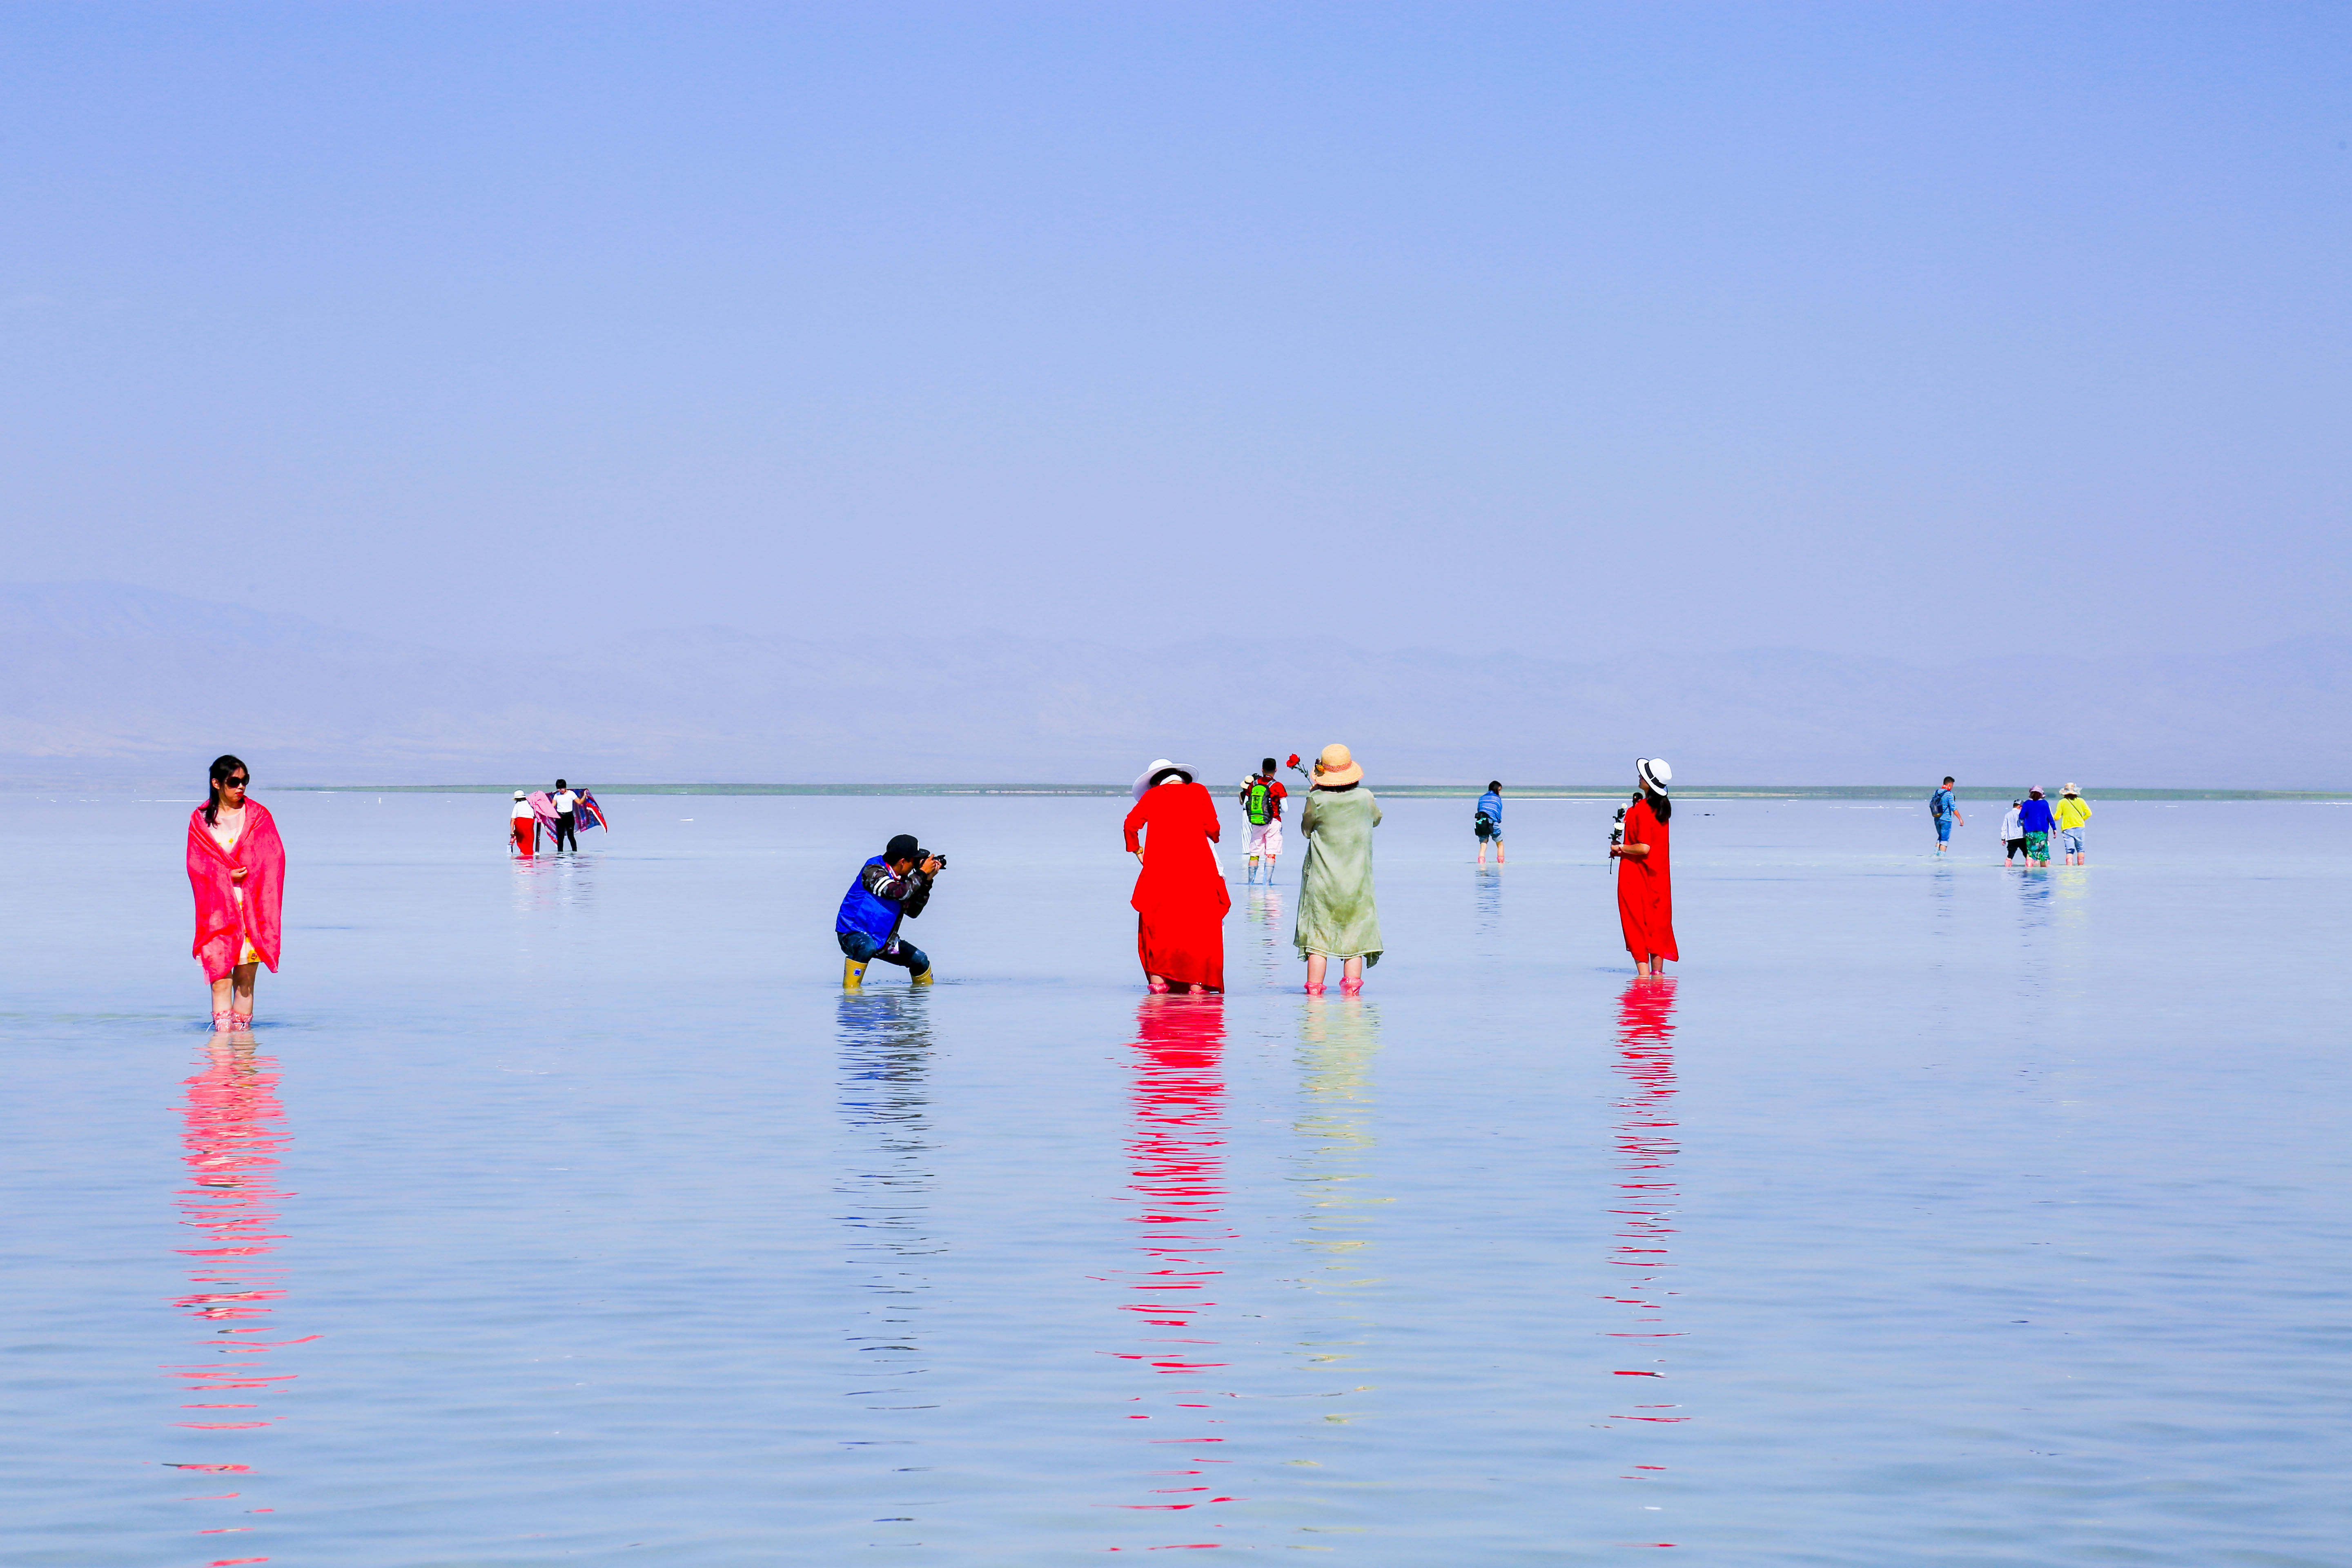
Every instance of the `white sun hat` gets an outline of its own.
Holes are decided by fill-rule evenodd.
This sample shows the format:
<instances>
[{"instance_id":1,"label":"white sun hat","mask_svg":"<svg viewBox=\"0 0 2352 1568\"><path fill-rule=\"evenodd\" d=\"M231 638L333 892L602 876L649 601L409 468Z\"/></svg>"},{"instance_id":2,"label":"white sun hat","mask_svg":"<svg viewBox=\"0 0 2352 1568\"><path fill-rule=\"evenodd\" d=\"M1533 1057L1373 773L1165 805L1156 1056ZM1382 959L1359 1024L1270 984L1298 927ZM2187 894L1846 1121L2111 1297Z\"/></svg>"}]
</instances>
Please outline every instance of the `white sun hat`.
<instances>
[{"instance_id":1,"label":"white sun hat","mask_svg":"<svg viewBox=\"0 0 2352 1568\"><path fill-rule=\"evenodd\" d=\"M1195 773L1190 766L1161 758L1157 760L1137 778L1132 787L1134 798L1140 800L1149 790L1162 782L1169 773L1181 774L1185 783L1195 783Z\"/></svg>"},{"instance_id":2,"label":"white sun hat","mask_svg":"<svg viewBox=\"0 0 2352 1568\"><path fill-rule=\"evenodd\" d=\"M1667 794L1673 774L1669 764L1663 759L1643 758L1637 760L1637 773L1647 784L1660 794Z\"/></svg>"}]
</instances>

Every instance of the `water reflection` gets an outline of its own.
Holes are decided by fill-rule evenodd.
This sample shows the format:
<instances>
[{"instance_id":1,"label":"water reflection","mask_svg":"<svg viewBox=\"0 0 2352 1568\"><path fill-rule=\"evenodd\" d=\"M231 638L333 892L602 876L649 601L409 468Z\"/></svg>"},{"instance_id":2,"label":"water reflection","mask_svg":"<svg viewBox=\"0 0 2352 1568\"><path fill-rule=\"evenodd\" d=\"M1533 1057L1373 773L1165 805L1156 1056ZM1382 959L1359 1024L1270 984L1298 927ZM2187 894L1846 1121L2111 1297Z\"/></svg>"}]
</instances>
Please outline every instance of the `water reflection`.
<instances>
[{"instance_id":1,"label":"water reflection","mask_svg":"<svg viewBox=\"0 0 2352 1568\"><path fill-rule=\"evenodd\" d=\"M181 1225L194 1230L199 1245L177 1249L188 1259L191 1290L172 1302L207 1327L199 1362L165 1368L188 1399L179 1428L208 1435L196 1444L206 1458L167 1462L170 1468L204 1475L248 1475L253 1465L233 1460L245 1441L229 1434L257 1432L275 1424L265 1397L297 1377L292 1371L275 1370L270 1352L319 1336L274 1341L266 1320L285 1299L282 1270L274 1259L279 1204L290 1196L276 1184L290 1135L278 1094L278 1062L259 1054L250 1036L230 1036L208 1041L204 1068L184 1082L183 1145L189 1183L174 1194ZM256 1527L239 1524L200 1531L205 1535L244 1533ZM238 1490L200 1500L245 1500ZM271 1510L246 1508L241 1514L265 1514ZM225 1562L261 1562L264 1558L242 1557Z\"/></svg>"},{"instance_id":2,"label":"water reflection","mask_svg":"<svg viewBox=\"0 0 2352 1568\"><path fill-rule=\"evenodd\" d=\"M585 908L592 904L596 886L596 858L591 856L544 853L532 858L510 857L513 910L520 911Z\"/></svg>"},{"instance_id":3,"label":"water reflection","mask_svg":"<svg viewBox=\"0 0 2352 1568\"><path fill-rule=\"evenodd\" d=\"M2030 938L2042 933L2052 925L2053 915L2052 873L2049 868L2029 866L2016 879L2021 932Z\"/></svg>"},{"instance_id":4,"label":"water reflection","mask_svg":"<svg viewBox=\"0 0 2352 1568\"><path fill-rule=\"evenodd\" d=\"M1140 1498L1115 1505L1132 1511L1181 1515L1183 1538L1154 1542L1146 1549L1221 1545L1197 1537L1223 1527L1188 1510L1237 1500L1218 1483L1220 1471L1233 1461L1219 1454L1230 1392L1212 1386L1225 1368L1212 1335L1224 1244L1235 1238L1224 1212L1224 1009L1221 997L1163 994L1140 1001L1130 1057L1132 1121L1127 1142L1138 1267L1110 1273L1140 1349L1110 1352L1152 1376L1121 1412L1127 1422L1150 1422L1144 1442L1160 1450L1166 1467L1156 1468Z\"/></svg>"},{"instance_id":5,"label":"water reflection","mask_svg":"<svg viewBox=\"0 0 2352 1568\"><path fill-rule=\"evenodd\" d=\"M1307 1233L1299 1242L1319 1263L1300 1279L1306 1289L1351 1303L1383 1280L1371 1271L1371 1211L1393 1200L1370 1194L1363 1186L1372 1176L1372 1068L1381 1040L1378 1005L1357 996L1333 1000L1309 999L1301 1005L1299 1063L1305 1103L1293 1127L1303 1144L1292 1179L1301 1184ZM1317 1370L1338 1371L1358 1359L1368 1334L1369 1321L1349 1305L1318 1321L1298 1352ZM1323 1414L1325 1421L1343 1425L1355 1416L1367 1385L1349 1385L1332 1390L1334 1405Z\"/></svg>"},{"instance_id":6,"label":"water reflection","mask_svg":"<svg viewBox=\"0 0 2352 1568\"><path fill-rule=\"evenodd\" d=\"M1243 907L1244 942L1240 956L1259 982L1269 988L1280 987L1292 972L1303 973L1291 941L1291 926L1285 917L1285 902L1279 885L1245 885Z\"/></svg>"},{"instance_id":7,"label":"water reflection","mask_svg":"<svg viewBox=\"0 0 2352 1568\"><path fill-rule=\"evenodd\" d=\"M1629 1436L1621 1479L1655 1479L1666 1473L1664 1430L1688 1419L1678 1402L1668 1399L1667 1342L1685 1336L1670 1327L1671 1246L1679 1196L1672 1163L1679 1149L1672 1101L1678 1089L1673 1052L1675 980L1637 978L1622 994L1619 1006L1617 1059L1611 1065L1622 1082L1613 1108L1617 1203L1609 1211L1617 1225L1607 1262L1620 1271L1604 1300L1628 1310L1607 1336L1620 1342L1619 1365L1612 1371L1607 1422Z\"/></svg>"},{"instance_id":8,"label":"water reflection","mask_svg":"<svg viewBox=\"0 0 2352 1568\"><path fill-rule=\"evenodd\" d=\"M1501 908L1501 891L1505 869L1499 864L1492 867L1482 865L1476 868L1474 888L1474 928L1482 949L1494 951L1502 942Z\"/></svg>"},{"instance_id":9,"label":"water reflection","mask_svg":"<svg viewBox=\"0 0 2352 1568\"><path fill-rule=\"evenodd\" d=\"M901 1413L937 1409L939 1400L923 1386L932 1360L922 1341L922 1308L931 1286L923 1263L945 1250L931 1230L929 1209L935 1183L928 1084L932 1052L926 992L891 987L842 996L838 1003L841 1114L851 1135L835 1190L844 1199L843 1222L850 1231L846 1260L866 1269L866 1305L855 1315L845 1338L858 1366L845 1396L882 1415L873 1436L841 1440L844 1448L907 1447L916 1443ZM886 1510L876 1524L920 1523L912 1497L898 1495L897 1477L916 1469L893 1460L890 1477L862 1494ZM917 1545L914 1540L893 1539L887 1545Z\"/></svg>"}]
</instances>

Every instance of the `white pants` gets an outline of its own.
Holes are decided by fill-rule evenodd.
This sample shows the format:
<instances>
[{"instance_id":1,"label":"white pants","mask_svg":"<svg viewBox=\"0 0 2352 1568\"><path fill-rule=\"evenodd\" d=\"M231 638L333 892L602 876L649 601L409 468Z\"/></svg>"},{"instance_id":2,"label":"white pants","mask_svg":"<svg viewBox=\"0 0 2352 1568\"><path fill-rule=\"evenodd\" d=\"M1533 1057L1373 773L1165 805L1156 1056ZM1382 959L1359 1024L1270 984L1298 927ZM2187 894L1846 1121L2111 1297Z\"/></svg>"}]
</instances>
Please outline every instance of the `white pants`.
<instances>
[{"instance_id":1,"label":"white pants","mask_svg":"<svg viewBox=\"0 0 2352 1568\"><path fill-rule=\"evenodd\" d=\"M1281 822L1277 819L1263 825L1252 826L1247 842L1247 855L1252 858L1278 857L1282 850Z\"/></svg>"}]
</instances>

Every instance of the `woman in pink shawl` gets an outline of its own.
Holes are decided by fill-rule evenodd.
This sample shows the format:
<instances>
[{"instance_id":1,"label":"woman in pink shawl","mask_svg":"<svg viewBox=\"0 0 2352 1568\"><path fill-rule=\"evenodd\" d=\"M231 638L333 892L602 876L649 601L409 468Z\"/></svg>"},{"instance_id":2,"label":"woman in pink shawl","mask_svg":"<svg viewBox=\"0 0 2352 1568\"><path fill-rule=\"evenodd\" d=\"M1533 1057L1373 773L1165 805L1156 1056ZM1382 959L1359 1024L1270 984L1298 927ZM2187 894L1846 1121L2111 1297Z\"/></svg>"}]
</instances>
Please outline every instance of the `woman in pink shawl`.
<instances>
[{"instance_id":1,"label":"woman in pink shawl","mask_svg":"<svg viewBox=\"0 0 2352 1568\"><path fill-rule=\"evenodd\" d=\"M246 1031L252 1026L257 966L278 967L285 857L281 839L268 808L246 797L250 770L235 755L223 755L211 765L210 798L190 818L186 862L196 906L194 952L212 986L215 1031Z\"/></svg>"}]
</instances>

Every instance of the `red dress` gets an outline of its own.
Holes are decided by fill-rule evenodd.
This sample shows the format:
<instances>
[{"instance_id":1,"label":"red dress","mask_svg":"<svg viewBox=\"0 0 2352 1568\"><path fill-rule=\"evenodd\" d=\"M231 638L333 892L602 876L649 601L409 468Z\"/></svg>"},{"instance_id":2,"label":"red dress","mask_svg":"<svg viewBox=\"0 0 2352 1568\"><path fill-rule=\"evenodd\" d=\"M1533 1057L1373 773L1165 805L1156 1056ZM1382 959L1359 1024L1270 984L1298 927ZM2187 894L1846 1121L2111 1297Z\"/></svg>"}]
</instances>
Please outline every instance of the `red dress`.
<instances>
[{"instance_id":1,"label":"red dress","mask_svg":"<svg viewBox=\"0 0 2352 1568\"><path fill-rule=\"evenodd\" d=\"M1648 844L1650 852L1643 858L1623 857L1618 862L1618 902L1626 948L1637 962L1654 957L1680 961L1673 929L1668 823L1658 820L1646 795L1629 809L1623 823L1625 845Z\"/></svg>"},{"instance_id":2,"label":"red dress","mask_svg":"<svg viewBox=\"0 0 2352 1568\"><path fill-rule=\"evenodd\" d=\"M1213 797L1204 784L1159 784L1148 789L1124 819L1125 845L1131 853L1139 848L1139 833L1145 859L1130 901L1139 915L1139 954L1145 972L1171 981L1223 992L1223 921L1232 900L1210 846L1222 836Z\"/></svg>"}]
</instances>

